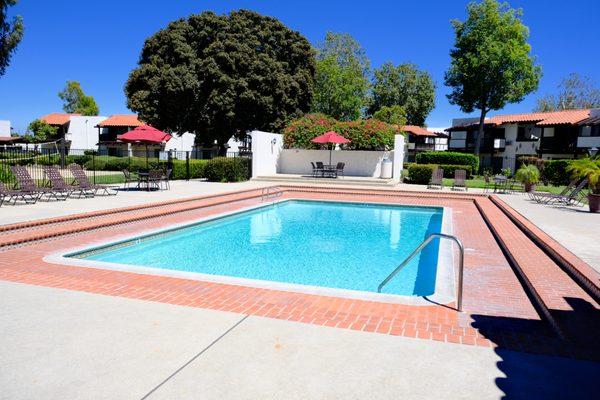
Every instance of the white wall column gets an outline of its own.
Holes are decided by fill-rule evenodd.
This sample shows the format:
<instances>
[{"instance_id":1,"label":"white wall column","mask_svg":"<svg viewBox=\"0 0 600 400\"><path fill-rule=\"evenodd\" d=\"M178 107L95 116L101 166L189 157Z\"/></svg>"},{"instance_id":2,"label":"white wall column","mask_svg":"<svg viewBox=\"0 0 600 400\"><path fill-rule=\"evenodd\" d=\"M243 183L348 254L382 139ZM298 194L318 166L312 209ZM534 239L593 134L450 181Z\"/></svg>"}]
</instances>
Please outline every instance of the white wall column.
<instances>
[{"instance_id":1,"label":"white wall column","mask_svg":"<svg viewBox=\"0 0 600 400\"><path fill-rule=\"evenodd\" d=\"M393 179L400 181L401 175L403 170L403 166L405 154L405 137L401 134L396 134L394 140L393 163Z\"/></svg>"},{"instance_id":2,"label":"white wall column","mask_svg":"<svg viewBox=\"0 0 600 400\"><path fill-rule=\"evenodd\" d=\"M255 178L259 176L266 176L275 175L277 172L279 162L280 154L283 148L283 135L259 131L253 131L249 134L252 138L252 178Z\"/></svg>"}]
</instances>

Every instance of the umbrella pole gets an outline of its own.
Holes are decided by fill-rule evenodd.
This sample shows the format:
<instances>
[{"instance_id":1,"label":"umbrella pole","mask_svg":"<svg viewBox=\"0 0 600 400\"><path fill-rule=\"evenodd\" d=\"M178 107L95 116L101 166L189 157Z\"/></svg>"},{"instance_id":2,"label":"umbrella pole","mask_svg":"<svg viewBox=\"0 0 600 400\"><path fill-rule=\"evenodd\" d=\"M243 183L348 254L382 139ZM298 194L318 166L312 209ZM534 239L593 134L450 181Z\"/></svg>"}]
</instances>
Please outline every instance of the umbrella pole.
<instances>
[{"instance_id":1,"label":"umbrella pole","mask_svg":"<svg viewBox=\"0 0 600 400\"><path fill-rule=\"evenodd\" d=\"M331 165L332 159L332 153L333 145L331 145L330 148L330 154L329 161L329 165Z\"/></svg>"},{"instance_id":2,"label":"umbrella pole","mask_svg":"<svg viewBox=\"0 0 600 400\"><path fill-rule=\"evenodd\" d=\"M146 167L147 171L149 169L148 164L148 145L147 142L145 147L146 149Z\"/></svg>"}]
</instances>

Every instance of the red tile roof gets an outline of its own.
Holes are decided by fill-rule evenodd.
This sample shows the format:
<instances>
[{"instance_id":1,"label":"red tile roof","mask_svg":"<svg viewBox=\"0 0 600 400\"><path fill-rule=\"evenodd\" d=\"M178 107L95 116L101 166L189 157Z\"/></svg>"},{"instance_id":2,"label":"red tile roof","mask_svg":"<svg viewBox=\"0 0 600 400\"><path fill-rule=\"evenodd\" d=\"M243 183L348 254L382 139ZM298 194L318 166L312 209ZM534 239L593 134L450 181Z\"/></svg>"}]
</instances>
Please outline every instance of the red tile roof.
<instances>
[{"instance_id":1,"label":"red tile roof","mask_svg":"<svg viewBox=\"0 0 600 400\"><path fill-rule=\"evenodd\" d=\"M534 123L539 126L564 125L574 125L590 117L590 109L579 109L577 110L569 110L546 112L499 115L485 119L485 124L496 125L524 122ZM473 122L455 126L448 129L472 126L475 126L479 123Z\"/></svg>"},{"instance_id":2,"label":"red tile roof","mask_svg":"<svg viewBox=\"0 0 600 400\"><path fill-rule=\"evenodd\" d=\"M64 125L69 122L71 117L74 116L79 116L82 114L70 113L52 113L44 116L39 119L51 125Z\"/></svg>"},{"instance_id":3,"label":"red tile roof","mask_svg":"<svg viewBox=\"0 0 600 400\"><path fill-rule=\"evenodd\" d=\"M402 127L402 130L411 134L418 136L437 136L437 134L433 132L431 132L426 129L422 127L411 125L407 125Z\"/></svg>"},{"instance_id":4,"label":"red tile roof","mask_svg":"<svg viewBox=\"0 0 600 400\"><path fill-rule=\"evenodd\" d=\"M137 114L115 114L104 120L97 125L103 127L111 127L109 126L118 127L136 127L145 124L139 120Z\"/></svg>"},{"instance_id":5,"label":"red tile roof","mask_svg":"<svg viewBox=\"0 0 600 400\"><path fill-rule=\"evenodd\" d=\"M495 116L485 121L497 125L520 122L534 122L538 125L543 126L548 125L575 124L589 116L589 109L581 109L579 110L570 110L547 112L504 115Z\"/></svg>"}]
</instances>

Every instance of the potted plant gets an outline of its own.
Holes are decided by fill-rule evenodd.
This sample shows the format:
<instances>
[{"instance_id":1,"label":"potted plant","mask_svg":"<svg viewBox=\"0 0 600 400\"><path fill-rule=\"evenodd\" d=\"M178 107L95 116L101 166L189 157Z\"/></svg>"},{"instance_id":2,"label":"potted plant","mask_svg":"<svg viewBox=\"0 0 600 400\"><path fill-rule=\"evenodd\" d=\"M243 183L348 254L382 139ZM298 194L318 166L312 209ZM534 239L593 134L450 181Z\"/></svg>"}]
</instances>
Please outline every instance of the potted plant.
<instances>
[{"instance_id":1,"label":"potted plant","mask_svg":"<svg viewBox=\"0 0 600 400\"><path fill-rule=\"evenodd\" d=\"M530 192L535 190L535 185L539 182L540 178L540 173L538 168L534 165L527 165L523 164L517 171L515 175L515 179L524 184L526 192Z\"/></svg>"},{"instance_id":2,"label":"potted plant","mask_svg":"<svg viewBox=\"0 0 600 400\"><path fill-rule=\"evenodd\" d=\"M581 179L586 178L588 179L588 186L589 190L588 199L588 203L590 211L595 213L600 212L600 159L585 158L583 159L574 160L567 169L576 177Z\"/></svg>"}]
</instances>

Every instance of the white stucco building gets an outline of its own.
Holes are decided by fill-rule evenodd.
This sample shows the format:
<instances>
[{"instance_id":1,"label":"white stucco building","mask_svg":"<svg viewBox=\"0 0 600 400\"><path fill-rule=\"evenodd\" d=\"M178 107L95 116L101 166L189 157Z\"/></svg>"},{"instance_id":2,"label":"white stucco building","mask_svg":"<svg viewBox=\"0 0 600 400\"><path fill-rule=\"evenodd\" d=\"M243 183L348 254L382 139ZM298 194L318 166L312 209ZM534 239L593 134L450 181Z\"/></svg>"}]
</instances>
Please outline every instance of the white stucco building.
<instances>
[{"instance_id":1,"label":"white stucco building","mask_svg":"<svg viewBox=\"0 0 600 400\"><path fill-rule=\"evenodd\" d=\"M518 164L518 157L523 156L535 156L545 159L556 159L575 158L585 156L590 149L600 147L600 109L581 109L539 113L531 113L494 116L485 120L484 135L481 141L480 149L481 165L485 168L491 168L496 171L502 168L510 168L514 171ZM453 126L447 129L449 136L448 151L474 152L478 129L479 118L453 119Z\"/></svg>"}]
</instances>

